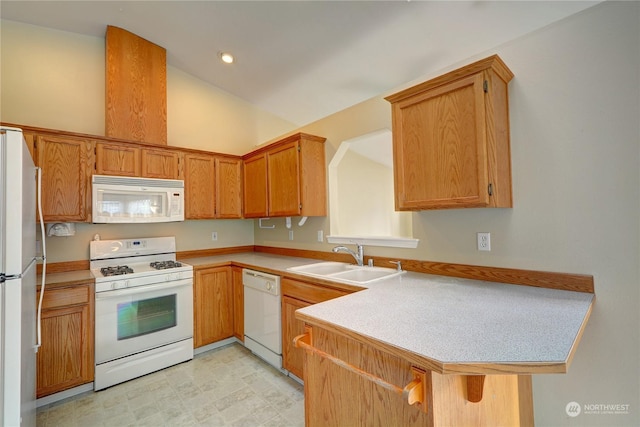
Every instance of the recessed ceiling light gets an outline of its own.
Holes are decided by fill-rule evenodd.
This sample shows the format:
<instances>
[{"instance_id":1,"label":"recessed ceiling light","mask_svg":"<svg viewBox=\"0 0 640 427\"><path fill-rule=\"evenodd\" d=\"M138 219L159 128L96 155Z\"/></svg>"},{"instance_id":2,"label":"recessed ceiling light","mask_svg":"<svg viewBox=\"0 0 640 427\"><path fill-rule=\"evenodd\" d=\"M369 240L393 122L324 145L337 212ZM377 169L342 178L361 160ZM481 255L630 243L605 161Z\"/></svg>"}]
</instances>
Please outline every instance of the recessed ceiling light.
<instances>
[{"instance_id":1,"label":"recessed ceiling light","mask_svg":"<svg viewBox=\"0 0 640 427\"><path fill-rule=\"evenodd\" d=\"M232 54L227 52L219 52L218 57L225 63L230 64L234 62L234 58Z\"/></svg>"}]
</instances>

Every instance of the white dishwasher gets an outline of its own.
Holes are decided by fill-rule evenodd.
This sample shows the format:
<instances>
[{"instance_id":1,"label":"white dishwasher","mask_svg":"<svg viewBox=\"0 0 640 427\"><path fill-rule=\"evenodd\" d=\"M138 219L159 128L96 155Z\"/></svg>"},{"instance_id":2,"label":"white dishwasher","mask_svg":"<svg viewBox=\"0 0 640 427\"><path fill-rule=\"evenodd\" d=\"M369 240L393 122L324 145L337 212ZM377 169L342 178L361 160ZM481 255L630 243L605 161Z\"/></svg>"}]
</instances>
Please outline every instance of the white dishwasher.
<instances>
[{"instance_id":1,"label":"white dishwasher","mask_svg":"<svg viewBox=\"0 0 640 427\"><path fill-rule=\"evenodd\" d=\"M258 356L278 369L282 369L281 315L280 282L280 277L275 275L243 268L244 302L244 332L245 346Z\"/></svg>"}]
</instances>

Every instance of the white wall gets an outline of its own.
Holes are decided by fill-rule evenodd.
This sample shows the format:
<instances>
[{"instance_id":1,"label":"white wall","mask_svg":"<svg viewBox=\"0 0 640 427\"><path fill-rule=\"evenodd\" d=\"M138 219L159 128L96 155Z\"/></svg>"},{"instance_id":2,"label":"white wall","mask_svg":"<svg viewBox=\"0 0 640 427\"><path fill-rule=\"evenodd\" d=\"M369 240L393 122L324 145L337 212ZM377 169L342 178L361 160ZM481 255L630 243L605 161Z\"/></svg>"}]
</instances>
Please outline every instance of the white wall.
<instances>
[{"instance_id":1,"label":"white wall","mask_svg":"<svg viewBox=\"0 0 640 427\"><path fill-rule=\"evenodd\" d=\"M574 16L451 67L457 67L497 52L516 75L510 85L511 138L514 209L478 209L427 211L414 214L413 230L420 243L416 250L366 247L365 254L395 256L405 258L585 274L594 275L597 302L567 375L540 375L534 377L535 420L537 426L640 426L640 185L640 2L606 2ZM328 162L340 142L390 125L390 106L380 96L304 127L303 131L327 136ZM315 243L313 230L289 243L281 230L256 230L255 243L327 250L333 245ZM586 405L629 404L628 414L581 414L573 419L566 414L564 406L573 401ZM476 231L491 231L492 252L478 252L475 247ZM322 227L327 233L328 221L317 219L304 227Z\"/></svg>"},{"instance_id":2,"label":"white wall","mask_svg":"<svg viewBox=\"0 0 640 427\"><path fill-rule=\"evenodd\" d=\"M104 136L105 102L105 38L85 36L11 21L1 20L0 25L0 121L4 122ZM232 154L244 154L257 145L280 135L294 127L291 123L258 109L242 100L170 66L167 70L167 107L168 145L215 151ZM152 224L113 226L78 224L75 237L47 237L48 261L55 262L88 259L89 240L98 232L104 238L131 238L146 236L176 235L178 251L208 248L253 245L253 220L212 221L199 220L172 224ZM218 231L219 239L215 242L211 241L211 231Z\"/></svg>"},{"instance_id":3,"label":"white wall","mask_svg":"<svg viewBox=\"0 0 640 427\"><path fill-rule=\"evenodd\" d=\"M0 53L2 59L0 69L0 121L96 135L105 135L105 37L91 37L5 20L0 22ZM246 102L173 67L167 66L167 123L168 145L216 151L232 154L245 154L254 146L276 137L292 129L294 124L257 108Z\"/></svg>"}]
</instances>

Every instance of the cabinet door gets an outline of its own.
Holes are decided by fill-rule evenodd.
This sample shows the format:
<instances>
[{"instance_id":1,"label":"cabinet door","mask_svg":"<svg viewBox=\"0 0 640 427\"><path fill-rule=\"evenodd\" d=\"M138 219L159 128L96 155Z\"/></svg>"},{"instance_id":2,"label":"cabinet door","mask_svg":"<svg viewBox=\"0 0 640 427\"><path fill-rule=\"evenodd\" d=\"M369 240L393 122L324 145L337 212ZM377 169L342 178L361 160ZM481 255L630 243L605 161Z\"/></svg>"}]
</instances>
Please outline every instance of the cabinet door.
<instances>
[{"instance_id":1,"label":"cabinet door","mask_svg":"<svg viewBox=\"0 0 640 427\"><path fill-rule=\"evenodd\" d=\"M179 165L180 153L176 151L168 150L142 149L142 159L141 163L142 167L142 176L148 178L171 179L179 179Z\"/></svg>"},{"instance_id":2,"label":"cabinet door","mask_svg":"<svg viewBox=\"0 0 640 427\"><path fill-rule=\"evenodd\" d=\"M214 156L194 154L185 154L184 162L185 194L185 219L213 219L215 216L215 197L214 193L215 177L215 163Z\"/></svg>"},{"instance_id":3,"label":"cabinet door","mask_svg":"<svg viewBox=\"0 0 640 427\"><path fill-rule=\"evenodd\" d=\"M296 141L291 143L285 144L267 153L268 197L268 208L270 216L288 216L299 215L301 211L300 188L299 152L298 151L299 143Z\"/></svg>"},{"instance_id":4,"label":"cabinet door","mask_svg":"<svg viewBox=\"0 0 640 427\"><path fill-rule=\"evenodd\" d=\"M194 347L200 347L233 336L233 306L231 272L230 266L204 269L196 271L194 283Z\"/></svg>"},{"instance_id":5,"label":"cabinet door","mask_svg":"<svg viewBox=\"0 0 640 427\"><path fill-rule=\"evenodd\" d=\"M348 292L306 282L291 279L284 277L281 282L283 295L282 302L282 339L283 367L291 372L299 378L304 380L303 365L303 350L296 348L293 344L293 339L297 336L304 333L304 322L298 320L295 316L295 311L300 308L342 296L348 294Z\"/></svg>"},{"instance_id":6,"label":"cabinet door","mask_svg":"<svg viewBox=\"0 0 640 427\"><path fill-rule=\"evenodd\" d=\"M38 398L93 381L94 375L93 304L92 285L79 285L74 287L47 290L44 296L41 322L42 328L42 345L37 354L37 394Z\"/></svg>"},{"instance_id":7,"label":"cabinet door","mask_svg":"<svg viewBox=\"0 0 640 427\"><path fill-rule=\"evenodd\" d=\"M244 288L242 278L242 268L238 267L232 267L233 287L233 297L234 305L233 303L234 325L234 336L239 340L244 342Z\"/></svg>"},{"instance_id":8,"label":"cabinet door","mask_svg":"<svg viewBox=\"0 0 640 427\"><path fill-rule=\"evenodd\" d=\"M401 210L439 208L486 206L489 202L487 166L487 147L485 137L485 119L483 77L480 73L431 90L394 105L394 148L396 196L397 208Z\"/></svg>"},{"instance_id":9,"label":"cabinet door","mask_svg":"<svg viewBox=\"0 0 640 427\"><path fill-rule=\"evenodd\" d=\"M216 184L216 196L215 200L216 208L216 218L222 218L233 219L242 217L242 160L223 157L217 157L215 160Z\"/></svg>"},{"instance_id":10,"label":"cabinet door","mask_svg":"<svg viewBox=\"0 0 640 427\"><path fill-rule=\"evenodd\" d=\"M130 176L137 177L141 174L140 151L139 147L114 144L96 143L96 174L103 175Z\"/></svg>"},{"instance_id":11,"label":"cabinet door","mask_svg":"<svg viewBox=\"0 0 640 427\"><path fill-rule=\"evenodd\" d=\"M243 193L244 217L248 218L265 217L269 215L267 207L267 166L265 153L251 157L244 160L244 188Z\"/></svg>"},{"instance_id":12,"label":"cabinet door","mask_svg":"<svg viewBox=\"0 0 640 427\"><path fill-rule=\"evenodd\" d=\"M295 337L304 333L304 322L295 318L295 310L306 307L312 304L289 297L285 296L282 299L282 325L283 367L301 379L303 379L303 362L304 350L294 347L293 340Z\"/></svg>"},{"instance_id":13,"label":"cabinet door","mask_svg":"<svg viewBox=\"0 0 640 427\"><path fill-rule=\"evenodd\" d=\"M90 180L93 161L93 143L87 140L68 137L47 136L39 135L37 139L37 152L38 164L42 169L42 203L44 222L60 221L81 222L90 221Z\"/></svg>"}]
</instances>

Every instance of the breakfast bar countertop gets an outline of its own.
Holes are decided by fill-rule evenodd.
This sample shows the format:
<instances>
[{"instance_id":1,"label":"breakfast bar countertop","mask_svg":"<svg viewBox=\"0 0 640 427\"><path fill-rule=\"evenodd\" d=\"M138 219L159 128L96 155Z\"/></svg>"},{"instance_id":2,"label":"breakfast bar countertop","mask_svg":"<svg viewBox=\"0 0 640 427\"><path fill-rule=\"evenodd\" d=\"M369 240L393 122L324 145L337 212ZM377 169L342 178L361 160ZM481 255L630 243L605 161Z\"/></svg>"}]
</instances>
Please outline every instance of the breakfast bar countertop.
<instances>
[{"instance_id":1,"label":"breakfast bar countertop","mask_svg":"<svg viewBox=\"0 0 640 427\"><path fill-rule=\"evenodd\" d=\"M393 352L423 363L436 372L464 374L506 374L561 373L566 372L589 316L595 297L590 293L551 289L412 273L377 283L367 290L297 310L297 317L305 322L356 336L366 341L372 340Z\"/></svg>"}]
</instances>

